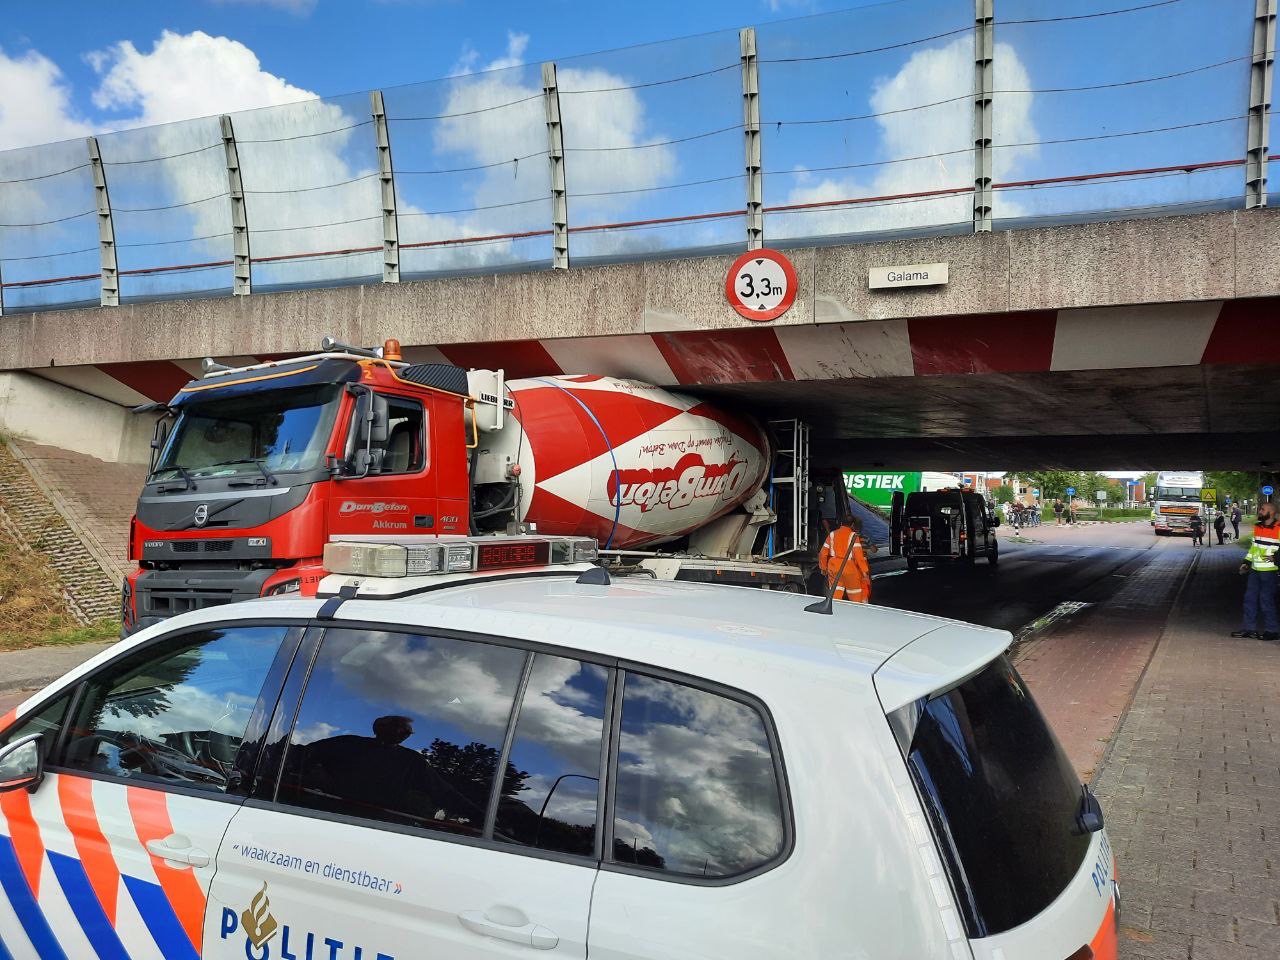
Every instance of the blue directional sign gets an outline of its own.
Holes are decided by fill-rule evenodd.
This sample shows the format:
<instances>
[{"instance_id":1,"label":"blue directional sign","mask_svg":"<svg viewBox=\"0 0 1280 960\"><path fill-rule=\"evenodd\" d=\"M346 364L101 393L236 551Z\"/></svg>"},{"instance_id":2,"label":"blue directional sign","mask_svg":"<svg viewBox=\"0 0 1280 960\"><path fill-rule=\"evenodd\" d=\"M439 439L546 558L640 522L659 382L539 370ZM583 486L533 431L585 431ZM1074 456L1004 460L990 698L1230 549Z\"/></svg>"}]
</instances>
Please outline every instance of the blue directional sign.
<instances>
[{"instance_id":1,"label":"blue directional sign","mask_svg":"<svg viewBox=\"0 0 1280 960\"><path fill-rule=\"evenodd\" d=\"M1274 491L1274 487L1271 485L1264 485L1261 489L1261 493L1265 496L1269 497L1273 495Z\"/></svg>"},{"instance_id":2,"label":"blue directional sign","mask_svg":"<svg viewBox=\"0 0 1280 960\"><path fill-rule=\"evenodd\" d=\"M1067 487L1066 492L1068 496L1073 496L1076 492L1076 488L1072 487Z\"/></svg>"},{"instance_id":3,"label":"blue directional sign","mask_svg":"<svg viewBox=\"0 0 1280 960\"><path fill-rule=\"evenodd\" d=\"M1038 488L1033 488L1032 493L1033 495L1038 497L1040 494L1040 489Z\"/></svg>"}]
</instances>

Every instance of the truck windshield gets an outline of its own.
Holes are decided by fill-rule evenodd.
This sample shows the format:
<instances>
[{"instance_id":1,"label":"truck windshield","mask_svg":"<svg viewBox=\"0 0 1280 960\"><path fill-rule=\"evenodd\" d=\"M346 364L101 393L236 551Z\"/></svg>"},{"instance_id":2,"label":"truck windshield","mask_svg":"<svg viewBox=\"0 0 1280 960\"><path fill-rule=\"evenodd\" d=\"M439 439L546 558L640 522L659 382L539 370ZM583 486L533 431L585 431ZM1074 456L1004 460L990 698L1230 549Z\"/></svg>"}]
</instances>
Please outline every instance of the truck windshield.
<instances>
[{"instance_id":1,"label":"truck windshield","mask_svg":"<svg viewBox=\"0 0 1280 960\"><path fill-rule=\"evenodd\" d=\"M233 477L246 474L260 478L280 472L309 470L321 466L335 422L340 387L328 384L310 387L262 392L184 405L151 479L170 479L185 474L191 477Z\"/></svg>"},{"instance_id":2,"label":"truck windshield","mask_svg":"<svg viewBox=\"0 0 1280 960\"><path fill-rule=\"evenodd\" d=\"M1045 910L1080 870L1092 838L1076 826L1082 800L1081 783L1019 675L1003 655L965 683L929 699L923 707L908 752L909 767L932 823L971 937L986 937L1011 929Z\"/></svg>"},{"instance_id":3,"label":"truck windshield","mask_svg":"<svg viewBox=\"0 0 1280 960\"><path fill-rule=\"evenodd\" d=\"M1157 488L1157 498L1167 500L1193 500L1198 501L1201 496L1201 489L1197 487L1185 487L1163 486Z\"/></svg>"}]
</instances>

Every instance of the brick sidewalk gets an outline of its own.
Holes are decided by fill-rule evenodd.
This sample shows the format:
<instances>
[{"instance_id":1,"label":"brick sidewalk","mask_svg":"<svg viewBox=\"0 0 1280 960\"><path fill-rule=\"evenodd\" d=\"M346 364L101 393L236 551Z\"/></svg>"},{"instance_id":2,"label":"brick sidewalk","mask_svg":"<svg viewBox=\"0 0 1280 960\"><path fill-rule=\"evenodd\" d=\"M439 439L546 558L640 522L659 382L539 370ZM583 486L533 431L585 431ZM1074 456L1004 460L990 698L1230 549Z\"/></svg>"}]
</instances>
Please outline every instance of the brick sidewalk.
<instances>
[{"instance_id":1,"label":"brick sidewalk","mask_svg":"<svg viewBox=\"0 0 1280 960\"><path fill-rule=\"evenodd\" d=\"M1102 603L1073 617L1015 648L1013 661L1031 689L1081 778L1089 783L1149 661L1194 554L1188 552L1161 550L1135 557L1136 570L1118 575L1127 576L1123 587Z\"/></svg>"},{"instance_id":2,"label":"brick sidewalk","mask_svg":"<svg viewBox=\"0 0 1280 960\"><path fill-rule=\"evenodd\" d=\"M1280 687L1280 644L1230 639L1227 634L1237 626L1242 585L1236 572L1239 550L1203 550L1094 785L1106 808L1108 832L1115 847L1124 900L1120 956L1126 960L1212 960L1216 958L1280 958Z\"/></svg>"}]
</instances>

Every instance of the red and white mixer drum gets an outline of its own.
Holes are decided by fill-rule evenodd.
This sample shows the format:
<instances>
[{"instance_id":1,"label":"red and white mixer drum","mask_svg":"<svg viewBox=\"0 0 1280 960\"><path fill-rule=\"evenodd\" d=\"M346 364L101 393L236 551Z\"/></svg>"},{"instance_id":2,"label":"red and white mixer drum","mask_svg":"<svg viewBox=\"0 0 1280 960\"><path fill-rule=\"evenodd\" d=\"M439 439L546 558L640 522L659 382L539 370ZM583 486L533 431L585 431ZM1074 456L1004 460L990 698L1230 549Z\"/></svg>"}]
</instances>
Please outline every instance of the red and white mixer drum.
<instances>
[{"instance_id":1,"label":"red and white mixer drum","mask_svg":"<svg viewBox=\"0 0 1280 960\"><path fill-rule=\"evenodd\" d=\"M756 422L724 411L704 402L638 382L600 376L549 376L509 381L508 388L515 405L501 434L486 438L484 454L519 464L521 489L519 517L544 533L595 536L603 548L633 548L678 538L737 507L766 481L770 458L767 437Z\"/></svg>"}]
</instances>

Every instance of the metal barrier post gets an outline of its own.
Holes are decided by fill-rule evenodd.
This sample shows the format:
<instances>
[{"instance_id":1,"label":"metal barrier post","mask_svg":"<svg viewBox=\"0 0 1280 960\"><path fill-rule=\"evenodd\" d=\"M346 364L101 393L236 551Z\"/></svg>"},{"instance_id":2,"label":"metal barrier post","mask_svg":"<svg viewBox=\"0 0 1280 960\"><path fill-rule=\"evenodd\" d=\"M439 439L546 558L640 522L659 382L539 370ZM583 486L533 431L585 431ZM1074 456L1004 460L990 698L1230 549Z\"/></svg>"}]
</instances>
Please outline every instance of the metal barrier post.
<instances>
[{"instance_id":1,"label":"metal barrier post","mask_svg":"<svg viewBox=\"0 0 1280 960\"><path fill-rule=\"evenodd\" d=\"M1268 130L1271 101L1276 32L1277 0L1255 0L1248 118L1246 172L1245 176L1246 208L1265 207L1267 200L1268 154Z\"/></svg>"},{"instance_id":2,"label":"metal barrier post","mask_svg":"<svg viewBox=\"0 0 1280 960\"><path fill-rule=\"evenodd\" d=\"M102 306L119 306L119 282L113 222L107 183L97 140L89 136L86 140L92 172L98 227L101 270L101 293L100 302Z\"/></svg>"},{"instance_id":3,"label":"metal barrier post","mask_svg":"<svg viewBox=\"0 0 1280 960\"><path fill-rule=\"evenodd\" d=\"M745 148L746 217L747 249L760 249L764 244L762 172L758 61L755 28L749 27L740 30L740 43L742 75Z\"/></svg>"},{"instance_id":4,"label":"metal barrier post","mask_svg":"<svg viewBox=\"0 0 1280 960\"><path fill-rule=\"evenodd\" d=\"M563 138L556 66L553 62L542 63L542 82L548 138L552 196L553 260L552 265L554 269L567 269L569 265L567 199Z\"/></svg>"},{"instance_id":5,"label":"metal barrier post","mask_svg":"<svg viewBox=\"0 0 1280 960\"><path fill-rule=\"evenodd\" d=\"M252 291L251 274L252 270L246 204L236 141L231 116L221 115L220 122L228 180L228 194L230 198L233 247L233 295L250 295Z\"/></svg>"},{"instance_id":6,"label":"metal barrier post","mask_svg":"<svg viewBox=\"0 0 1280 960\"><path fill-rule=\"evenodd\" d=\"M371 105L375 131L379 166L379 176L383 230L383 243L384 257L383 282L398 283L400 278L398 223L397 205L389 131L382 91L370 91Z\"/></svg>"},{"instance_id":7,"label":"metal barrier post","mask_svg":"<svg viewBox=\"0 0 1280 960\"><path fill-rule=\"evenodd\" d=\"M975 50L974 111L973 139L974 143L974 181L973 224L975 232L989 232L992 228L992 112L994 29L994 0L975 0L975 26L974 30Z\"/></svg>"}]
</instances>

